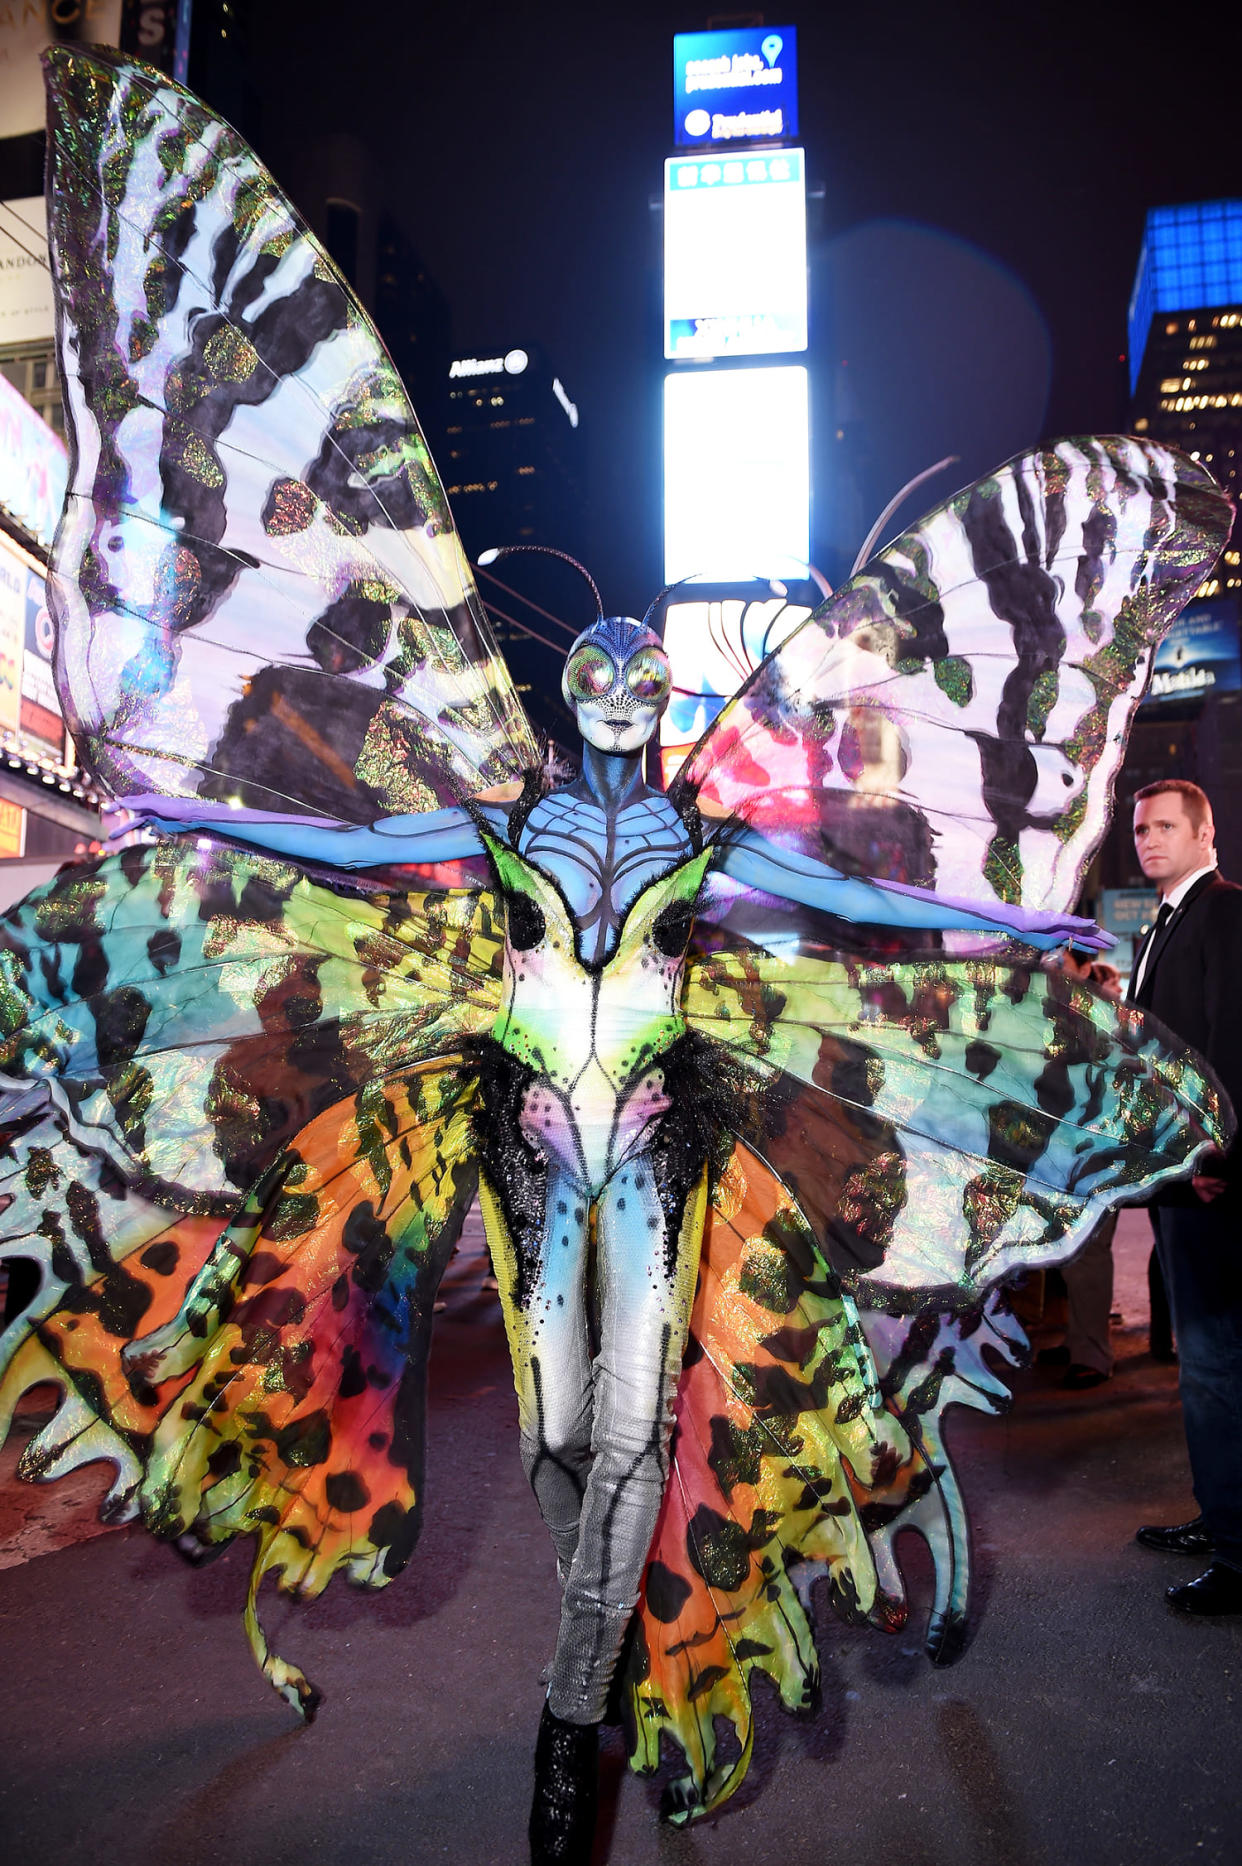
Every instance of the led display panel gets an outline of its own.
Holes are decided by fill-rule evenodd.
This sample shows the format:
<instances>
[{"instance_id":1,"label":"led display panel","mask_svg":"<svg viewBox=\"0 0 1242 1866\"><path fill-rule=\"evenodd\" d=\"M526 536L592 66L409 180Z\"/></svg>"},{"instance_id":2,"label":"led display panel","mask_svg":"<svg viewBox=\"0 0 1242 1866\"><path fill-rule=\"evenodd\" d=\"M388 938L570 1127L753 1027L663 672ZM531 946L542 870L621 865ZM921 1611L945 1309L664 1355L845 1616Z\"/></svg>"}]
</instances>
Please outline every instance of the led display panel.
<instances>
[{"instance_id":1,"label":"led display panel","mask_svg":"<svg viewBox=\"0 0 1242 1866\"><path fill-rule=\"evenodd\" d=\"M44 568L14 541L0 533L0 735L7 750L68 763L73 759L51 673L56 632L47 608Z\"/></svg>"},{"instance_id":2,"label":"led display panel","mask_svg":"<svg viewBox=\"0 0 1242 1866\"><path fill-rule=\"evenodd\" d=\"M1190 603L1156 646L1145 704L1198 698L1212 691L1237 691L1242 685L1242 659L1239 642L1239 605L1236 597L1228 596Z\"/></svg>"},{"instance_id":3,"label":"led display panel","mask_svg":"<svg viewBox=\"0 0 1242 1866\"><path fill-rule=\"evenodd\" d=\"M697 575L723 582L743 581L756 576L796 576L804 573L809 551L809 446L808 373L804 366L776 365L736 369L676 371L666 377L664 391L664 521L666 582Z\"/></svg>"},{"instance_id":4,"label":"led display panel","mask_svg":"<svg viewBox=\"0 0 1242 1866\"><path fill-rule=\"evenodd\" d=\"M807 346L806 208L803 150L793 149L724 158L673 158L665 164L664 336L666 357L675 360L803 352Z\"/></svg>"},{"instance_id":5,"label":"led display panel","mask_svg":"<svg viewBox=\"0 0 1242 1866\"><path fill-rule=\"evenodd\" d=\"M796 32L792 26L748 27L674 35L674 142L678 147L792 138L798 134Z\"/></svg>"},{"instance_id":6,"label":"led display panel","mask_svg":"<svg viewBox=\"0 0 1242 1866\"><path fill-rule=\"evenodd\" d=\"M68 458L66 444L4 376L0 374L0 508L47 549L51 547L64 503L68 479Z\"/></svg>"}]
</instances>

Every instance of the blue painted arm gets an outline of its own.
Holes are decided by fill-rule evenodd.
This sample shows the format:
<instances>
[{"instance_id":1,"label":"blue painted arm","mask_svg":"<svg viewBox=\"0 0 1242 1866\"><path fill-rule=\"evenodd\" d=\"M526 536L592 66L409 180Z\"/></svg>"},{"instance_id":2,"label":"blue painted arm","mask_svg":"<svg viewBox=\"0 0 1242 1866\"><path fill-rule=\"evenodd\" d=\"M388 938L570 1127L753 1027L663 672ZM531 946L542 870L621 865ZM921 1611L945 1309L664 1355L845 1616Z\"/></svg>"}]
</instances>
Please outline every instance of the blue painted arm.
<instances>
[{"instance_id":1,"label":"blue painted arm","mask_svg":"<svg viewBox=\"0 0 1242 1866\"><path fill-rule=\"evenodd\" d=\"M476 824L465 808L453 806L432 812L382 818L370 826L351 825L330 818L254 811L192 799L175 799L146 795L121 800L146 826L169 833L214 834L255 847L265 853L328 868L345 870L459 860L486 853ZM483 812L502 831L506 820L504 811L489 805Z\"/></svg>"},{"instance_id":2,"label":"blue painted arm","mask_svg":"<svg viewBox=\"0 0 1242 1866\"><path fill-rule=\"evenodd\" d=\"M943 896L933 891L890 881L847 876L827 864L777 846L749 828L730 838L717 858L716 867L744 885L857 922L910 929L992 931L1012 935L1040 949L1049 950L1070 941L1089 950L1104 950L1115 942L1092 922L1073 916L1029 910L999 902L983 905Z\"/></svg>"}]
</instances>

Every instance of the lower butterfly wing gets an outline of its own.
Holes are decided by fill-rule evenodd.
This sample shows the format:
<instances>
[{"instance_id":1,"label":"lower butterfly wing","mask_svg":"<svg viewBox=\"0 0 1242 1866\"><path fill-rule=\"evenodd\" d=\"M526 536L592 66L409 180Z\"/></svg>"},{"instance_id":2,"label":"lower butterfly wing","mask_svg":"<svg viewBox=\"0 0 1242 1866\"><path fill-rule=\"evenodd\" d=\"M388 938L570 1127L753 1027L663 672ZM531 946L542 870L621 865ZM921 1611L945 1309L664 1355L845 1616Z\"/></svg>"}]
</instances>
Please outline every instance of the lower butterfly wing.
<instances>
[{"instance_id":1,"label":"lower butterfly wing","mask_svg":"<svg viewBox=\"0 0 1242 1866\"><path fill-rule=\"evenodd\" d=\"M247 1623L264 1671L291 1701L312 1705L302 1677L266 1651L253 1596L268 1571L294 1591L316 1592L336 1569L377 1585L403 1565L416 1531L427 1332L434 1289L474 1188L472 1040L492 1025L499 1000L499 942L487 891L356 897L308 882L292 868L232 852L161 843L67 871L0 921L0 1258L35 1261L40 1288L0 1341L0 1426L32 1383L50 1379L62 1389L56 1414L23 1455L23 1475L49 1479L96 1459L116 1468L104 1514L141 1517L192 1553L245 1532L260 1537Z\"/></svg>"},{"instance_id":2,"label":"lower butterfly wing","mask_svg":"<svg viewBox=\"0 0 1242 1866\"><path fill-rule=\"evenodd\" d=\"M360 1585L381 1587L406 1565L417 1538L421 1513L426 1374L434 1297L478 1180L473 1141L474 1070L450 1058L369 1087L323 1111L304 1128L239 1204L228 1224L127 1207L128 1227L112 1233L90 1266L21 1332L0 1396L10 1410L18 1392L36 1380L53 1380L65 1395L54 1416L23 1452L19 1474L32 1479L56 1478L90 1460L109 1459L119 1470L109 1514L134 1517L196 1557L243 1534L257 1537L245 1617L252 1648L267 1678L292 1705L311 1716L319 1697L297 1668L270 1651L257 1616L258 1587L270 1573L289 1594L314 1597L338 1571ZM132 1299L123 1313L108 1296L122 1280Z\"/></svg>"},{"instance_id":3,"label":"lower butterfly wing","mask_svg":"<svg viewBox=\"0 0 1242 1866\"><path fill-rule=\"evenodd\" d=\"M1226 1144L1233 1125L1228 1102L1205 1064L1145 1014L1104 999L1084 984L1013 957L948 960L939 954L882 963L866 956L800 949L787 954L742 947L706 954L688 967L685 1006L690 1027L722 1048L757 1084L743 1131L747 1142L778 1168L852 1293L881 1307L964 1310L1014 1272L1062 1261L1079 1249L1105 1211L1189 1174L1202 1148Z\"/></svg>"},{"instance_id":4,"label":"lower butterfly wing","mask_svg":"<svg viewBox=\"0 0 1242 1866\"><path fill-rule=\"evenodd\" d=\"M903 1624L907 1604L893 1539L908 1527L928 1541L936 1574L927 1650L939 1662L954 1658L963 1641L970 1569L966 1510L943 1440L943 1412L954 1403L999 1412L1009 1399L997 1367L1021 1359L1026 1342L993 1287L1015 1271L1064 1260L1083 1244L1104 1210L1190 1171L1200 1150L1228 1139L1232 1117L1215 1081L1190 1053L1136 1010L1112 1004L1063 974L1042 972L1020 951L956 961L894 933L882 961L875 929L860 930L855 953L816 944L812 918L781 934L763 902L740 900L763 944L745 942L724 916L695 935L682 1006L710 1082L733 1084L734 1153L714 1192L678 1409L670 1480L653 1548L629 1664L635 1767L655 1769L663 1734L686 1756L687 1771L671 1790L673 1818L684 1820L719 1804L742 1780L752 1743L749 1673L767 1671L790 1708L812 1703L818 1677L806 1601L821 1576L839 1613L890 1628ZM737 1750L720 1757L715 1719L732 1724Z\"/></svg>"},{"instance_id":5,"label":"lower butterfly wing","mask_svg":"<svg viewBox=\"0 0 1242 1866\"><path fill-rule=\"evenodd\" d=\"M678 1823L710 1810L734 1792L747 1770L753 1740L752 1673L766 1673L791 1711L813 1708L820 1682L810 1610L811 1589L821 1578L840 1617L895 1630L906 1619L905 1591L891 1545L900 1529L919 1530L931 1547L937 1583L928 1645L934 1656L947 1658L959 1641L969 1577L965 1514L939 1434L940 1415L951 1402L998 1410L1008 1394L983 1359L983 1344L1009 1351L1012 1338L998 1315L913 1322L861 1313L845 1294L787 1188L752 1150L739 1140L715 1186L705 1228L689 1346L677 1397L670 1476L647 1567L624 1673L634 1767L649 1774L658 1766L663 1736L681 1752L686 1770L669 1791L668 1812ZM716 1733L720 1717L733 1727L732 1754L722 1754Z\"/></svg>"},{"instance_id":6,"label":"lower butterfly wing","mask_svg":"<svg viewBox=\"0 0 1242 1866\"><path fill-rule=\"evenodd\" d=\"M48 52L50 244L72 471L48 589L57 624L57 685L83 761L114 794L157 793L363 822L394 812L421 812L518 777L538 760L537 746L488 627L438 478L402 384L366 312L321 246L244 142L171 78L102 47L59 47Z\"/></svg>"},{"instance_id":7,"label":"lower butterfly wing","mask_svg":"<svg viewBox=\"0 0 1242 1866\"><path fill-rule=\"evenodd\" d=\"M952 498L886 547L780 644L740 688L691 753L672 787L713 822L741 822L779 848L861 875L927 887L956 900L1063 912L1072 908L1088 863L1103 834L1130 721L1143 690L1155 644L1206 576L1228 537L1233 507L1203 466L1175 450L1140 439L1089 437L1026 453Z\"/></svg>"},{"instance_id":8,"label":"lower butterfly wing","mask_svg":"<svg viewBox=\"0 0 1242 1866\"><path fill-rule=\"evenodd\" d=\"M1027 1337L999 1291L961 1313L928 1312L913 1316L870 1307L859 1308L858 1315L885 1402L901 1420L921 1459L912 1481L900 1470L895 1483L874 1486L863 1513L880 1591L905 1614L905 1588L893 1545L899 1532L913 1528L923 1537L933 1557L934 1590L926 1638L927 1655L936 1663L951 1663L960 1653L966 1640L971 1568L967 1509L945 1441L943 1423L948 1406L956 1404L996 1415L1008 1409L1012 1397L1000 1370L1022 1366L1030 1352Z\"/></svg>"}]
</instances>

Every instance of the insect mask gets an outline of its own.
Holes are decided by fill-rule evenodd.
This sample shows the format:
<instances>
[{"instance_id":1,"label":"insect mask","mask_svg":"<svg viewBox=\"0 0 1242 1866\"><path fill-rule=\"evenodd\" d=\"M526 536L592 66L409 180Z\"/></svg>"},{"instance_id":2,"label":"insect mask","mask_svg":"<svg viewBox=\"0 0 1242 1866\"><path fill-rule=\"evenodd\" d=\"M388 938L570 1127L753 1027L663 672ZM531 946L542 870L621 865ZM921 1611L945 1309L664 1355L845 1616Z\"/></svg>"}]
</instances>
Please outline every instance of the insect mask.
<instances>
[{"instance_id":1,"label":"insect mask","mask_svg":"<svg viewBox=\"0 0 1242 1866\"><path fill-rule=\"evenodd\" d=\"M574 712L579 731L586 743L605 753L633 754L648 742L668 704L671 691L671 665L657 634L642 624L628 617L603 617L578 637L570 651L562 678L562 694Z\"/></svg>"}]
</instances>

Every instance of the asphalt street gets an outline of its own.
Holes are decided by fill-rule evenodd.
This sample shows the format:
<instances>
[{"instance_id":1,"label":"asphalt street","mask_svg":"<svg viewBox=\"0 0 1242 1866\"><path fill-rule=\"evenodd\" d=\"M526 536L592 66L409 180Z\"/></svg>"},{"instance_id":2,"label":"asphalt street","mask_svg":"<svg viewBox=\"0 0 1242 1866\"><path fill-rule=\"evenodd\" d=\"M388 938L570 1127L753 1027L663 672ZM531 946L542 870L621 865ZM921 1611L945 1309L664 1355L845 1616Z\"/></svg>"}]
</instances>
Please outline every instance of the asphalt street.
<instances>
[{"instance_id":1,"label":"asphalt street","mask_svg":"<svg viewBox=\"0 0 1242 1866\"><path fill-rule=\"evenodd\" d=\"M308 1607L269 1600L264 1618L275 1648L300 1662L326 1695L316 1724L301 1728L253 1669L240 1624L248 1555L240 1547L198 1572L135 1529L100 1531L92 1513L103 1482L97 1469L39 1490L16 1483L12 1442L0 1471L0 1837L15 1866L410 1866L428 1862L521 1866L542 1667L554 1641L556 1594L551 1553L517 1463L514 1404L495 1299L475 1240L454 1260L434 1358L426 1530L410 1571L378 1596L335 1585ZM1110 1384L1082 1396L1063 1392L1045 1369L1020 1374L1014 1411L997 1422L958 1412L951 1435L975 1523L974 1638L954 1668L928 1665L915 1622L893 1636L822 1623L823 1707L813 1721L792 1720L764 1693L753 1765L743 1789L716 1817L680 1832L657 1823L659 1785L626 1772L616 1732L604 1746L604 1815L595 1866L1027 1866L1237 1866L1242 1859L1242 1621L1191 1623L1167 1611L1163 1588L1196 1572L1194 1563L1147 1554L1131 1541L1137 1522L1178 1520L1192 1512L1172 1370L1149 1360L1142 1323L1145 1218L1133 1213L1120 1227L1120 1369ZM903 1544L918 1617L928 1601L928 1561L910 1536Z\"/></svg>"}]
</instances>

